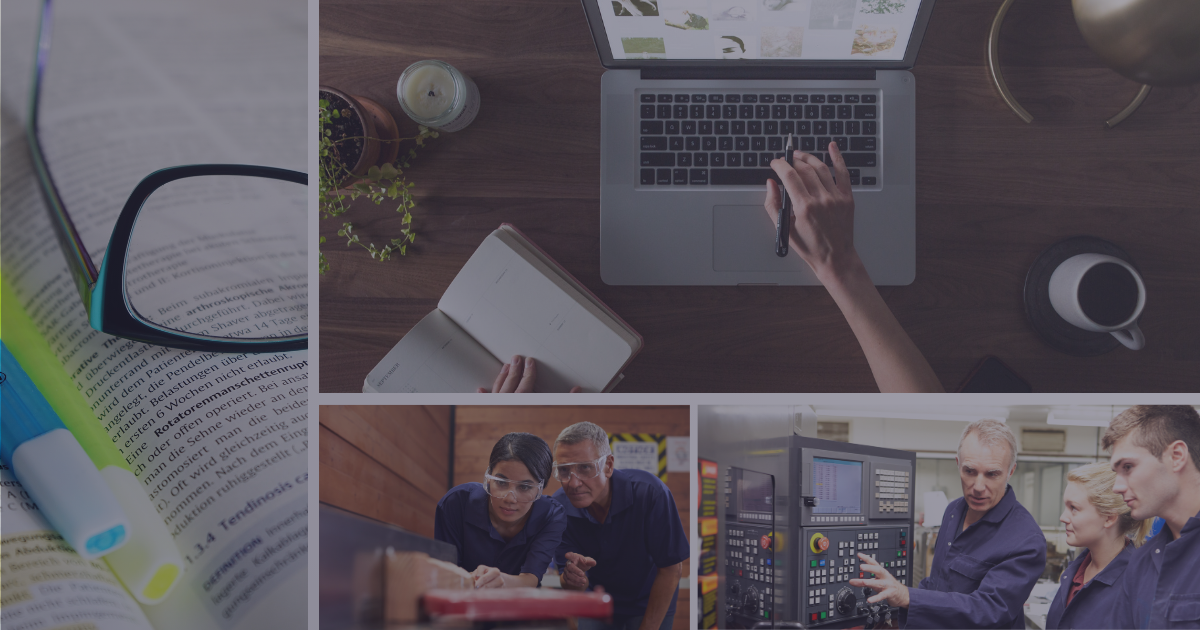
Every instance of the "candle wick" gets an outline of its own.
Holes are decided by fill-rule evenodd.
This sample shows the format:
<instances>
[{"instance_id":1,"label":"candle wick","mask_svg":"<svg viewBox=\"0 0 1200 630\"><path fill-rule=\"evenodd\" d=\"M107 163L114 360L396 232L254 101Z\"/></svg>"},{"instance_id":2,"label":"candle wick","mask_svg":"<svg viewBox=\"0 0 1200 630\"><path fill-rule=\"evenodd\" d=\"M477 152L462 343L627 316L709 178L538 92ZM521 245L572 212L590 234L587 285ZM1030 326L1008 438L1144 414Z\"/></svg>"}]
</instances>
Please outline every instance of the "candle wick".
<instances>
[{"instance_id":1,"label":"candle wick","mask_svg":"<svg viewBox=\"0 0 1200 630\"><path fill-rule=\"evenodd\" d=\"M433 97L435 96L435 94L434 90L429 90L428 95L428 96Z\"/></svg>"}]
</instances>

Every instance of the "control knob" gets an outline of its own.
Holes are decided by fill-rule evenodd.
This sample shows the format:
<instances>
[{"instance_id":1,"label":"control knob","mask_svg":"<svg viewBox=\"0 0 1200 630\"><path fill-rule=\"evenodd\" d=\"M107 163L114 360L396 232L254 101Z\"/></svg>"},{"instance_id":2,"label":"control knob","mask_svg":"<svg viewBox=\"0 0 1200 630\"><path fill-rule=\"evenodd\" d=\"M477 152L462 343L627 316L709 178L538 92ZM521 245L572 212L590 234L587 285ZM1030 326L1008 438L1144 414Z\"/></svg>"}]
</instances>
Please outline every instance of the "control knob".
<instances>
[{"instance_id":1,"label":"control knob","mask_svg":"<svg viewBox=\"0 0 1200 630\"><path fill-rule=\"evenodd\" d=\"M843 587L838 593L835 600L835 604L837 612L843 615L849 615L854 611L857 600L857 598L851 588Z\"/></svg>"},{"instance_id":2,"label":"control knob","mask_svg":"<svg viewBox=\"0 0 1200 630\"><path fill-rule=\"evenodd\" d=\"M743 614L753 617L756 616L759 611L760 605L760 595L755 587L751 586L747 591L745 597L742 607Z\"/></svg>"}]
</instances>

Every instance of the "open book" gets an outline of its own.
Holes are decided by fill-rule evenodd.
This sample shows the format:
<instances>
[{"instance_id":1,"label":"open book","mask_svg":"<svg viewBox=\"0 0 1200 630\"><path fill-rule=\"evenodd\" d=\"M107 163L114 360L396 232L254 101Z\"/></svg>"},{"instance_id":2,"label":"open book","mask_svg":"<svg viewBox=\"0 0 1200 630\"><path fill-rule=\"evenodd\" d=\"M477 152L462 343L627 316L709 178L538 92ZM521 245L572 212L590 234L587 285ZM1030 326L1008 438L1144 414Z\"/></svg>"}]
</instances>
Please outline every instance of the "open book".
<instances>
[{"instance_id":1,"label":"open book","mask_svg":"<svg viewBox=\"0 0 1200 630\"><path fill-rule=\"evenodd\" d=\"M480 387L490 389L504 363L514 355L533 357L537 363L536 392L566 392L578 384L585 392L609 391L621 380L621 372L642 347L642 338L624 321L514 227L505 223L486 238L446 290L436 309L422 319L366 377L363 392L474 392Z\"/></svg>"},{"instance_id":2,"label":"open book","mask_svg":"<svg viewBox=\"0 0 1200 630\"><path fill-rule=\"evenodd\" d=\"M83 562L46 524L8 471L3 471L1 626L8 628L227 630L307 627L308 352L242 355L188 352L113 338L92 330L53 232L33 173L23 127L38 24L39 0L4 0L0 105L0 199L3 276L135 473L188 564L180 582L162 604L141 606L125 593L103 562ZM54 37L43 95L40 126L47 159L85 246L99 264L123 201L143 177L162 167L197 163L246 163L307 171L308 116L306 4L271 0L215 0L203 3L114 0L54 0Z\"/></svg>"}]
</instances>

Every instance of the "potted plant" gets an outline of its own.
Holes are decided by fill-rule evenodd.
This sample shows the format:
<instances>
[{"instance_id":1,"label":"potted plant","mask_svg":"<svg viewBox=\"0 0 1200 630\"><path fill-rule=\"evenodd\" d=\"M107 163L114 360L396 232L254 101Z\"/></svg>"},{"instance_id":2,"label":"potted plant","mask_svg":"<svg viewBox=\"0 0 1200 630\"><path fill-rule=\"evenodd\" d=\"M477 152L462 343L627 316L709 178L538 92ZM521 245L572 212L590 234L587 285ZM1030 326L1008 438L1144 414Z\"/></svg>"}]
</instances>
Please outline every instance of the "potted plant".
<instances>
[{"instance_id":1,"label":"potted plant","mask_svg":"<svg viewBox=\"0 0 1200 630\"><path fill-rule=\"evenodd\" d=\"M319 210L321 220L341 216L349 210L349 202L364 195L378 205L387 200L399 202L395 210L402 215L403 228L400 237L391 239L382 247L376 247L373 242L363 243L351 222L344 222L337 234L347 239L347 245L357 245L367 250L373 259L385 261L394 253L406 255L408 245L415 241L411 211L415 204L410 191L413 186L402 174L416 154L415 146L423 146L426 139L438 136L437 132L421 126L414 137L401 138L395 121L389 112L373 100L321 86L319 100ZM322 251L319 255L319 267L321 274L331 268ZM410 140L416 144L399 158L401 142Z\"/></svg>"}]
</instances>

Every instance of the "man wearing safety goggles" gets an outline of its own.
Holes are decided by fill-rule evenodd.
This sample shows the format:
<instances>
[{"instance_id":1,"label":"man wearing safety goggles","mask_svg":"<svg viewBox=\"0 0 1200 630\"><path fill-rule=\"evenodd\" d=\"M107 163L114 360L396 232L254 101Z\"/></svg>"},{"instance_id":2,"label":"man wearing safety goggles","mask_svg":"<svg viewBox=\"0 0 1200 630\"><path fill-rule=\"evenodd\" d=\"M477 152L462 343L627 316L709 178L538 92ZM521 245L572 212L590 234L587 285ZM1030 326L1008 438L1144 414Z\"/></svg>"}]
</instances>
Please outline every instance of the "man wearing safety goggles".
<instances>
[{"instance_id":1,"label":"man wearing safety goggles","mask_svg":"<svg viewBox=\"0 0 1200 630\"><path fill-rule=\"evenodd\" d=\"M667 487L655 475L639 470L616 470L606 431L591 422L580 422L564 429L554 444L552 474L563 486L551 497L561 504L567 517L567 527L555 556L563 588L575 590L602 589L615 599L612 624L580 618L579 630L669 630L674 619L683 561L689 556L690 547L673 498Z\"/></svg>"}]
</instances>

